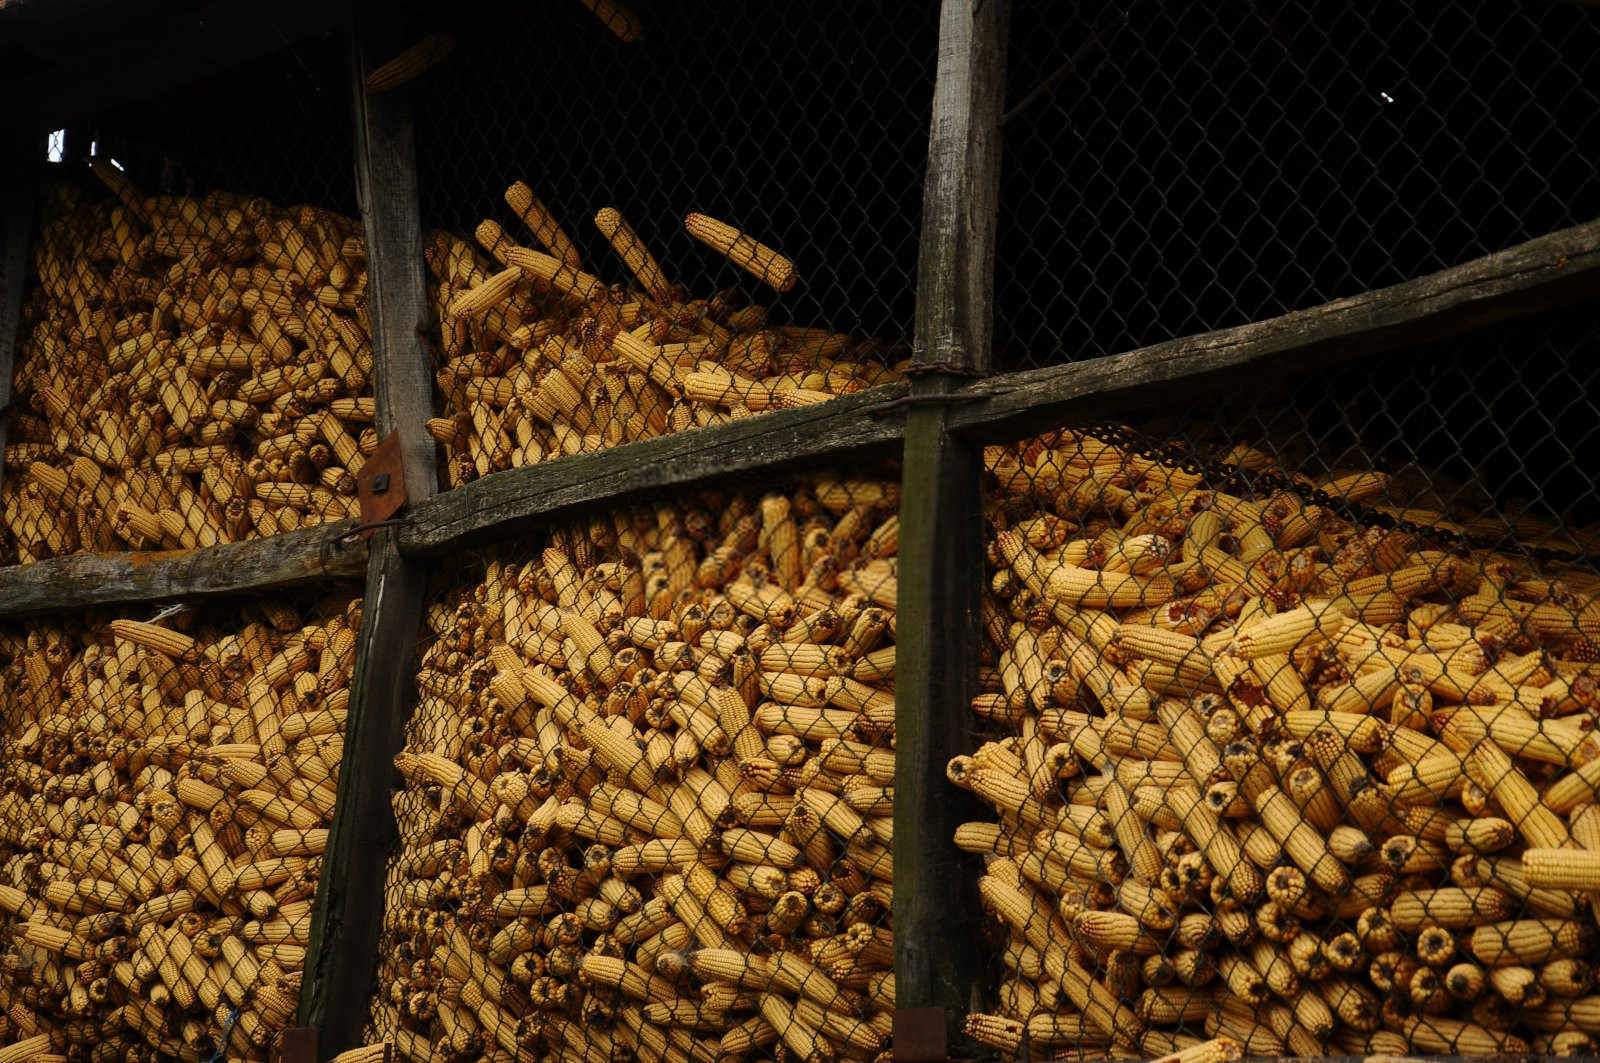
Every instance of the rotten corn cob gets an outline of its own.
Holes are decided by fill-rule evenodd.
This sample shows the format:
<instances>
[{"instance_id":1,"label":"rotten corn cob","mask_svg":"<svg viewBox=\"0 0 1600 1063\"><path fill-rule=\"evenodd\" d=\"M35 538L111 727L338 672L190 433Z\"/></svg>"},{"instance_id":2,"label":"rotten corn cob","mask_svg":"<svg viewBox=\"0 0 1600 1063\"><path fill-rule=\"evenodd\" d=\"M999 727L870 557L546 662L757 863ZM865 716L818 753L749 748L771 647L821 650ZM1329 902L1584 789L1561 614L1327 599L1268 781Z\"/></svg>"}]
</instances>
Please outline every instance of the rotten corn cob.
<instances>
[{"instance_id":1,"label":"rotten corn cob","mask_svg":"<svg viewBox=\"0 0 1600 1063\"><path fill-rule=\"evenodd\" d=\"M114 196L89 204L64 190L34 249L34 278L15 378L16 407L7 435L0 511L14 558L24 562L82 551L189 548L258 537L357 515L354 475L375 446L364 248L356 222L311 206L279 208L265 200L217 192L201 197L143 195L115 168L100 160L94 166Z\"/></svg>"},{"instance_id":2,"label":"rotten corn cob","mask_svg":"<svg viewBox=\"0 0 1600 1063\"><path fill-rule=\"evenodd\" d=\"M988 448L991 581L984 611L983 689L972 708L1000 737L949 763L949 778L991 806L996 818L962 825L955 843L986 861L977 892L1007 938L995 1010L970 1017L968 1033L1010 1055L1133 1056L1195 1051L1205 1037L1230 1037L1249 1055L1593 1053L1600 1030L1600 997L1593 994L1600 861L1600 743L1591 730L1600 702L1600 578L1584 566L1429 541L1427 534L1362 521L1350 504L1441 525L1445 515L1391 499L1389 478L1365 469L1302 486L1327 491L1329 505L1281 488L1237 495L1119 442L1116 433L1060 431L1015 447ZM1241 446L1226 457L1236 470L1287 473L1266 454Z\"/></svg>"},{"instance_id":3,"label":"rotten corn cob","mask_svg":"<svg viewBox=\"0 0 1600 1063\"><path fill-rule=\"evenodd\" d=\"M0 1041L40 1045L69 1059L198 1062L221 1052L231 1059L266 1060L273 1035L293 1022L318 876L332 815L360 602L339 597L320 602L305 616L281 605L177 617L157 623L126 618L80 626L42 622L0 631L0 716L6 724L0 755Z\"/></svg>"},{"instance_id":4,"label":"rotten corn cob","mask_svg":"<svg viewBox=\"0 0 1600 1063\"><path fill-rule=\"evenodd\" d=\"M893 688L898 484L821 478L788 493L722 495L610 515L556 530L531 556L491 558L481 582L457 589L427 612L432 644L421 656L418 703L397 768L408 784L394 800L403 845L388 870L383 958L372 1029L411 1061L479 1058L763 1058L884 1059L893 1016L892 929Z\"/></svg>"}]
</instances>

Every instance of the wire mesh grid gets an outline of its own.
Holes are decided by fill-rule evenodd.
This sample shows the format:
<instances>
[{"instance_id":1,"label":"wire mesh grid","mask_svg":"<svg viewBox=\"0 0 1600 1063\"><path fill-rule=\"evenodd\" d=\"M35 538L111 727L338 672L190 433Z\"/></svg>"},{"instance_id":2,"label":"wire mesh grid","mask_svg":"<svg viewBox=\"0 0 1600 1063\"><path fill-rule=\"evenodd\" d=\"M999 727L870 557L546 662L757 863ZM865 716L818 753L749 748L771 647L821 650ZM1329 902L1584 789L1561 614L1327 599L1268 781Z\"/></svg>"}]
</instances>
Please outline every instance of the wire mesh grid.
<instances>
[{"instance_id":1,"label":"wire mesh grid","mask_svg":"<svg viewBox=\"0 0 1600 1063\"><path fill-rule=\"evenodd\" d=\"M503 7L477 4L448 34L438 26L413 49L373 75L381 84L435 62L415 83L420 194L436 311L441 323L441 414L433 433L448 449L447 475L452 486L495 470L826 399L898 378L910 336L936 40L937 9L928 5L678 3L664 0L634 5L565 3L542 8L539 36L507 36Z\"/></svg>"},{"instance_id":2,"label":"wire mesh grid","mask_svg":"<svg viewBox=\"0 0 1600 1063\"><path fill-rule=\"evenodd\" d=\"M26 562L73 553L206 546L272 534L357 515L354 474L375 446L364 246L352 209L351 139L343 48L336 42L305 45L183 92L181 99L101 114L93 122L93 158L61 163L43 198L15 374L2 489L7 560ZM185 121L176 127L164 115L179 104Z\"/></svg>"},{"instance_id":3,"label":"wire mesh grid","mask_svg":"<svg viewBox=\"0 0 1600 1063\"><path fill-rule=\"evenodd\" d=\"M1183 5L1117 0L1110 3L1014 4L1011 22L996 294L997 360L1003 368L1043 365L1103 354L1274 315L1422 275L1600 214L1600 186L1583 145L1595 135L1595 69L1600 23L1593 8L1573 3L1254 3Z\"/></svg>"},{"instance_id":4,"label":"wire mesh grid","mask_svg":"<svg viewBox=\"0 0 1600 1063\"><path fill-rule=\"evenodd\" d=\"M997 991L965 1028L983 1046L1008 1058L1183 1057L1547 1054L1594 1055L1600 1029L1594 897L1600 886L1600 746L1591 732L1599 705L1600 574L1594 565L1593 306L1381 359L1129 413L1127 425L1081 424L987 450L988 575L981 693L974 699L974 752L950 762L948 777L989 805L990 816L960 826L955 843L985 861L978 889L991 916Z\"/></svg>"},{"instance_id":5,"label":"wire mesh grid","mask_svg":"<svg viewBox=\"0 0 1600 1063\"><path fill-rule=\"evenodd\" d=\"M387 874L382 960L368 1037L415 1061L502 1055L559 1059L886 1058L894 1002L892 912L893 694L898 481L813 475L782 488L717 490L578 520L473 559L449 577L428 610L417 705L397 767L405 782L393 798L400 843Z\"/></svg>"},{"instance_id":6,"label":"wire mesh grid","mask_svg":"<svg viewBox=\"0 0 1600 1063\"><path fill-rule=\"evenodd\" d=\"M333 808L361 599L339 592L325 597L286 596L148 614L81 613L0 627L0 1026L7 1059L266 1059L275 1034L293 1022L321 859Z\"/></svg>"}]
</instances>

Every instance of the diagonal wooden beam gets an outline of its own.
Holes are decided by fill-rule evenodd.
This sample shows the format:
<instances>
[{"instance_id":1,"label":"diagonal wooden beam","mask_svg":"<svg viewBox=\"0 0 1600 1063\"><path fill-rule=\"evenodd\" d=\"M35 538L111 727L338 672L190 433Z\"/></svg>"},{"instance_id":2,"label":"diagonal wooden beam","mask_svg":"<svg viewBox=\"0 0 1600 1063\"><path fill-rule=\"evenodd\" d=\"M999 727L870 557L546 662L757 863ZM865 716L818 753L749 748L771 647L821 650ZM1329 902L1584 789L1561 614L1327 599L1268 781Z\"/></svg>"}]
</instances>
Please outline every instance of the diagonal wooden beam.
<instances>
[{"instance_id":1,"label":"diagonal wooden beam","mask_svg":"<svg viewBox=\"0 0 1600 1063\"><path fill-rule=\"evenodd\" d=\"M1126 353L978 381L955 390L960 401L945 416L948 430L996 440L1054 426L1074 410L1235 370L1307 368L1445 338L1504 320L1600 296L1600 220L1566 229L1439 273L1258 323L1173 340ZM406 555L432 555L509 534L538 517L734 474L751 474L898 444L905 431L906 385L890 385L803 409L773 412L723 425L495 474L455 491L411 503L398 546ZM343 575L364 556L359 548L324 549L323 540L341 527L329 524L263 540L188 551L64 558L0 571L0 616L159 598L218 595L288 586L330 574Z\"/></svg>"},{"instance_id":2,"label":"diagonal wooden beam","mask_svg":"<svg viewBox=\"0 0 1600 1063\"><path fill-rule=\"evenodd\" d=\"M435 554L518 533L531 519L581 507L637 499L649 491L676 488L717 477L776 469L899 442L905 412L896 405L907 393L906 384L889 384L809 407L769 412L727 423L496 473L411 507L408 522L399 535L400 548L408 557Z\"/></svg>"},{"instance_id":3,"label":"diagonal wooden beam","mask_svg":"<svg viewBox=\"0 0 1600 1063\"><path fill-rule=\"evenodd\" d=\"M414 653L426 605L427 569L400 555L392 530L382 530L372 539L336 805L318 885L297 1024L316 1029L318 1058L327 1059L359 1044L371 1004L384 908L384 865L396 833L390 799L393 756L402 748L404 727L415 699ZM364 87L370 71L403 47L390 14L378 0L357 0L351 44L351 86L356 142L356 181L366 241L375 368L376 421L379 433L399 433L407 498L419 505L436 491L435 446L424 430L433 402L430 359L420 337L427 306L411 95L401 91L369 96Z\"/></svg>"},{"instance_id":4,"label":"diagonal wooden beam","mask_svg":"<svg viewBox=\"0 0 1600 1063\"><path fill-rule=\"evenodd\" d=\"M1600 294L1600 219L1558 231L1443 271L1259 322L1168 341L1120 354L991 378L970 385L961 392L972 400L951 411L950 427L991 439L1010 438L1058 425L1064 414L1089 402L1190 381L1228 370L1307 368L1440 340L1511 318L1566 305Z\"/></svg>"},{"instance_id":5,"label":"diagonal wooden beam","mask_svg":"<svg viewBox=\"0 0 1600 1063\"><path fill-rule=\"evenodd\" d=\"M347 540L342 536L357 523L352 520L291 531L277 536L191 550L74 555L0 569L0 618L124 603L171 601L224 596L293 587L342 578L359 578L366 566L367 545L359 539Z\"/></svg>"}]
</instances>

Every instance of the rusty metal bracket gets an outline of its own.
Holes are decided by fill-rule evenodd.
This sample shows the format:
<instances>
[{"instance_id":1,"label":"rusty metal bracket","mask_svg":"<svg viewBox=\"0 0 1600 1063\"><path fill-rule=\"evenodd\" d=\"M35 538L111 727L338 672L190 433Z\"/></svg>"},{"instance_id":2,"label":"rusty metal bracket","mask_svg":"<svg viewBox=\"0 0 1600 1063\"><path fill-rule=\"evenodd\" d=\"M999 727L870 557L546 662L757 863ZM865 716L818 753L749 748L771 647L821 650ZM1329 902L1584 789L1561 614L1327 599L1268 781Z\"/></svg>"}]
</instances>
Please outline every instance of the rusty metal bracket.
<instances>
[{"instance_id":1,"label":"rusty metal bracket","mask_svg":"<svg viewBox=\"0 0 1600 1063\"><path fill-rule=\"evenodd\" d=\"M363 538L369 538L377 527L384 526L406 502L405 475L404 461L398 432L390 432L362 465L357 477L357 488L361 523L358 530Z\"/></svg>"},{"instance_id":2,"label":"rusty metal bracket","mask_svg":"<svg viewBox=\"0 0 1600 1063\"><path fill-rule=\"evenodd\" d=\"M896 1008L893 1015L893 1048L895 1063L944 1063L948 1058L947 1016L944 1009L937 1007L919 1007L915 1008Z\"/></svg>"}]
</instances>

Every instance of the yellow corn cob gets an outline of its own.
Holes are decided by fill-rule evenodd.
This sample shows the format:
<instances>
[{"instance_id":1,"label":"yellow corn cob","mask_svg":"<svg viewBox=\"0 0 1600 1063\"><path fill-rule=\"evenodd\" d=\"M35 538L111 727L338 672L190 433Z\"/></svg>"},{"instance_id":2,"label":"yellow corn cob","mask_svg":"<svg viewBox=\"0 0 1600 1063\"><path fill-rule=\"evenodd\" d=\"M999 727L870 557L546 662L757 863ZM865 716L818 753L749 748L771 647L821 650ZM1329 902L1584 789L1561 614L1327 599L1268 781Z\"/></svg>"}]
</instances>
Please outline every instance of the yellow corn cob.
<instances>
[{"instance_id":1,"label":"yellow corn cob","mask_svg":"<svg viewBox=\"0 0 1600 1063\"><path fill-rule=\"evenodd\" d=\"M595 225L626 264L646 293L658 301L667 301L670 297L670 287L658 263L633 230L614 207L605 207L595 215Z\"/></svg>"},{"instance_id":2,"label":"yellow corn cob","mask_svg":"<svg viewBox=\"0 0 1600 1063\"><path fill-rule=\"evenodd\" d=\"M1522 854L1521 861L1529 883L1534 886L1555 889L1591 892L1600 891L1600 852L1581 851L1565 848L1530 848Z\"/></svg>"},{"instance_id":3,"label":"yellow corn cob","mask_svg":"<svg viewBox=\"0 0 1600 1063\"><path fill-rule=\"evenodd\" d=\"M732 262L778 291L789 291L797 281L796 269L790 260L727 223L701 214L691 213L685 218L685 229L694 237L725 256Z\"/></svg>"},{"instance_id":4,"label":"yellow corn cob","mask_svg":"<svg viewBox=\"0 0 1600 1063\"><path fill-rule=\"evenodd\" d=\"M113 620L110 625L113 635L164 655L174 660L187 661L195 658L195 639L181 633L153 624L129 620Z\"/></svg>"},{"instance_id":5,"label":"yellow corn cob","mask_svg":"<svg viewBox=\"0 0 1600 1063\"><path fill-rule=\"evenodd\" d=\"M365 84L368 93L380 93L390 91L414 79L450 55L454 46L454 37L448 34L429 34L368 74Z\"/></svg>"}]
</instances>

